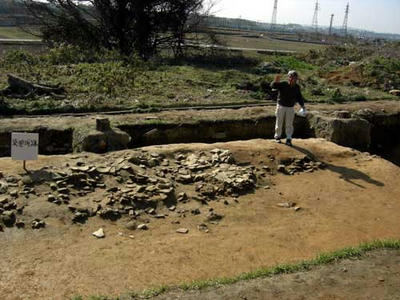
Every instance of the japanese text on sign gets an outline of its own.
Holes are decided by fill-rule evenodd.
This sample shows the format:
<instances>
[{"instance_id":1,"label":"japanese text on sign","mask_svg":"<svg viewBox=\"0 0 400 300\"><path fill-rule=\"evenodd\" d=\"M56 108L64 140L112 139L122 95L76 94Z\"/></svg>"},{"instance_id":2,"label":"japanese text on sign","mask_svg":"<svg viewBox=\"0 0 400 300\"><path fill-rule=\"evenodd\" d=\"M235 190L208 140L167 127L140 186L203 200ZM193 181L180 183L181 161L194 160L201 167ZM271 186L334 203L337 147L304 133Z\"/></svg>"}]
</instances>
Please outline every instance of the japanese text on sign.
<instances>
[{"instance_id":1,"label":"japanese text on sign","mask_svg":"<svg viewBox=\"0 0 400 300\"><path fill-rule=\"evenodd\" d=\"M38 155L39 134L35 133L12 133L11 140L11 155L13 160L36 160Z\"/></svg>"}]
</instances>

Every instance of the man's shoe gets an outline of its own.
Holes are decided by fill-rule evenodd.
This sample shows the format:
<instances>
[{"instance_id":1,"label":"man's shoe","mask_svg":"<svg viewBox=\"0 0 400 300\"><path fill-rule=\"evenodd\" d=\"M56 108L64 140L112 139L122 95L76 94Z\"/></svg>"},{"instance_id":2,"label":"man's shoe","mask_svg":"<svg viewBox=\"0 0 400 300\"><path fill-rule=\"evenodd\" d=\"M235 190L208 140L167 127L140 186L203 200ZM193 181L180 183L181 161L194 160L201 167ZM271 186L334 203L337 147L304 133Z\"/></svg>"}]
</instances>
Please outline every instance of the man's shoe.
<instances>
[{"instance_id":1,"label":"man's shoe","mask_svg":"<svg viewBox=\"0 0 400 300\"><path fill-rule=\"evenodd\" d=\"M281 143L281 139L279 138L275 138L275 140L277 143Z\"/></svg>"},{"instance_id":2,"label":"man's shoe","mask_svg":"<svg viewBox=\"0 0 400 300\"><path fill-rule=\"evenodd\" d=\"M292 140L291 139L287 139L286 141L286 145L291 146L292 146Z\"/></svg>"}]
</instances>

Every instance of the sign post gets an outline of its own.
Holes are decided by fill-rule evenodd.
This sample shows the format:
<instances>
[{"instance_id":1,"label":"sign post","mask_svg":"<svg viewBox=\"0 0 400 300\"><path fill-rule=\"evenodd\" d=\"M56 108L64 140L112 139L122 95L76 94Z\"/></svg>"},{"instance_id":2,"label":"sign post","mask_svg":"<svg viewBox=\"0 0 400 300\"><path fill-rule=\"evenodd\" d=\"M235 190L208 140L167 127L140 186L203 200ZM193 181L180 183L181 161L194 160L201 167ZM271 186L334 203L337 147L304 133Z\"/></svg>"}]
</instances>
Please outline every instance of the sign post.
<instances>
[{"instance_id":1,"label":"sign post","mask_svg":"<svg viewBox=\"0 0 400 300\"><path fill-rule=\"evenodd\" d=\"M12 133L11 140L11 155L13 160L23 160L23 168L27 173L26 164L26 160L37 160L38 155L39 137L39 133Z\"/></svg>"}]
</instances>

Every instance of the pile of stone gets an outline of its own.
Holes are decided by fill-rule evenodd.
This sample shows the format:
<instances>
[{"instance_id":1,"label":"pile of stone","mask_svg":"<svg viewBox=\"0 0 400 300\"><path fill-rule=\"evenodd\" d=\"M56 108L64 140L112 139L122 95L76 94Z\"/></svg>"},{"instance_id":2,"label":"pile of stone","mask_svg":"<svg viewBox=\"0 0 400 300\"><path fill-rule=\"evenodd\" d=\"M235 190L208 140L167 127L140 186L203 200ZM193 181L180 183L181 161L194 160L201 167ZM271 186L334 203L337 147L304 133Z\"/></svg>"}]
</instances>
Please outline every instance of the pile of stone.
<instances>
[{"instance_id":1,"label":"pile of stone","mask_svg":"<svg viewBox=\"0 0 400 300\"><path fill-rule=\"evenodd\" d=\"M26 191L25 188L21 193L14 189L9 191L9 185L5 182L0 182L0 231L3 231L3 225L6 227L11 227L15 226L18 228L24 228L26 223L19 219L19 218L23 213L25 206L23 205L19 205L16 200L19 196L19 194L23 194L26 195L31 192L35 191L31 190ZM45 226L44 222L36 218L32 223L32 228L37 229ZM9 179L11 186L15 187L17 181L14 177L11 182ZM40 227L35 226L34 221L40 222Z\"/></svg>"},{"instance_id":2,"label":"pile of stone","mask_svg":"<svg viewBox=\"0 0 400 300\"><path fill-rule=\"evenodd\" d=\"M289 159L284 160L278 165L277 170L279 172L288 175L293 175L297 173L301 173L303 172L310 173L326 167L324 163L322 162L316 161L307 156L305 156L301 158Z\"/></svg>"},{"instance_id":3,"label":"pile of stone","mask_svg":"<svg viewBox=\"0 0 400 300\"><path fill-rule=\"evenodd\" d=\"M203 151L195 153L178 153L170 157L152 152L138 151L133 154L115 158L112 154L107 156L103 164L78 161L72 165L66 163L62 171L54 168L48 172L45 182L41 181L35 181L13 177L0 181L0 194L6 194L4 198L0 199L0 207L1 223L8 227L18 223L16 215L22 215L24 206L18 206L16 202L9 199L24 195L27 199L31 195L38 197L43 196L36 192L35 188L40 188L47 202L60 206L65 205L67 210L72 214L71 220L75 223L85 223L88 218L96 216L110 220L117 220L125 215L131 219L138 219L142 217L165 218L168 214L164 212L174 211L178 214L185 214L184 210L176 209L180 204L193 200L206 202L217 199L221 196L238 196L254 189L256 185L256 178L253 167L249 166L244 167L237 165L230 151L218 149L207 152ZM177 187L187 185L193 185L195 195L189 196L185 193L177 193ZM44 227L45 223L38 219L33 219L31 226L36 229ZM98 192L92 197L86 197L100 189L103 190L100 197ZM148 228L144 222L140 228ZM10 186L15 189L10 191Z\"/></svg>"}]
</instances>

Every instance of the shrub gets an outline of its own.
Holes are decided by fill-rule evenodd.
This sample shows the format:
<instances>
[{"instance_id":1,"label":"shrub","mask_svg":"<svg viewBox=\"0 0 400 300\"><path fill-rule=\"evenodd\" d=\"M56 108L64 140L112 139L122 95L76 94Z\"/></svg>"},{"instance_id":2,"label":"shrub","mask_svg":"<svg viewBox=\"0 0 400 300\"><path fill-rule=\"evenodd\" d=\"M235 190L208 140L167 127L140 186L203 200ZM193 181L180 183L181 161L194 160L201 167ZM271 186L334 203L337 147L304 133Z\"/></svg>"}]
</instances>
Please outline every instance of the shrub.
<instances>
[{"instance_id":1,"label":"shrub","mask_svg":"<svg viewBox=\"0 0 400 300\"><path fill-rule=\"evenodd\" d=\"M277 58L276 58L274 62L276 66L280 67L286 70L287 71L292 69L299 70L310 70L314 69L314 66L308 63L293 56L281 56Z\"/></svg>"},{"instance_id":2,"label":"shrub","mask_svg":"<svg viewBox=\"0 0 400 300\"><path fill-rule=\"evenodd\" d=\"M39 60L38 59L37 57L31 54L24 51L18 50L7 51L2 61L3 66L4 65L10 66L17 64L23 64L32 65L37 64Z\"/></svg>"}]
</instances>

